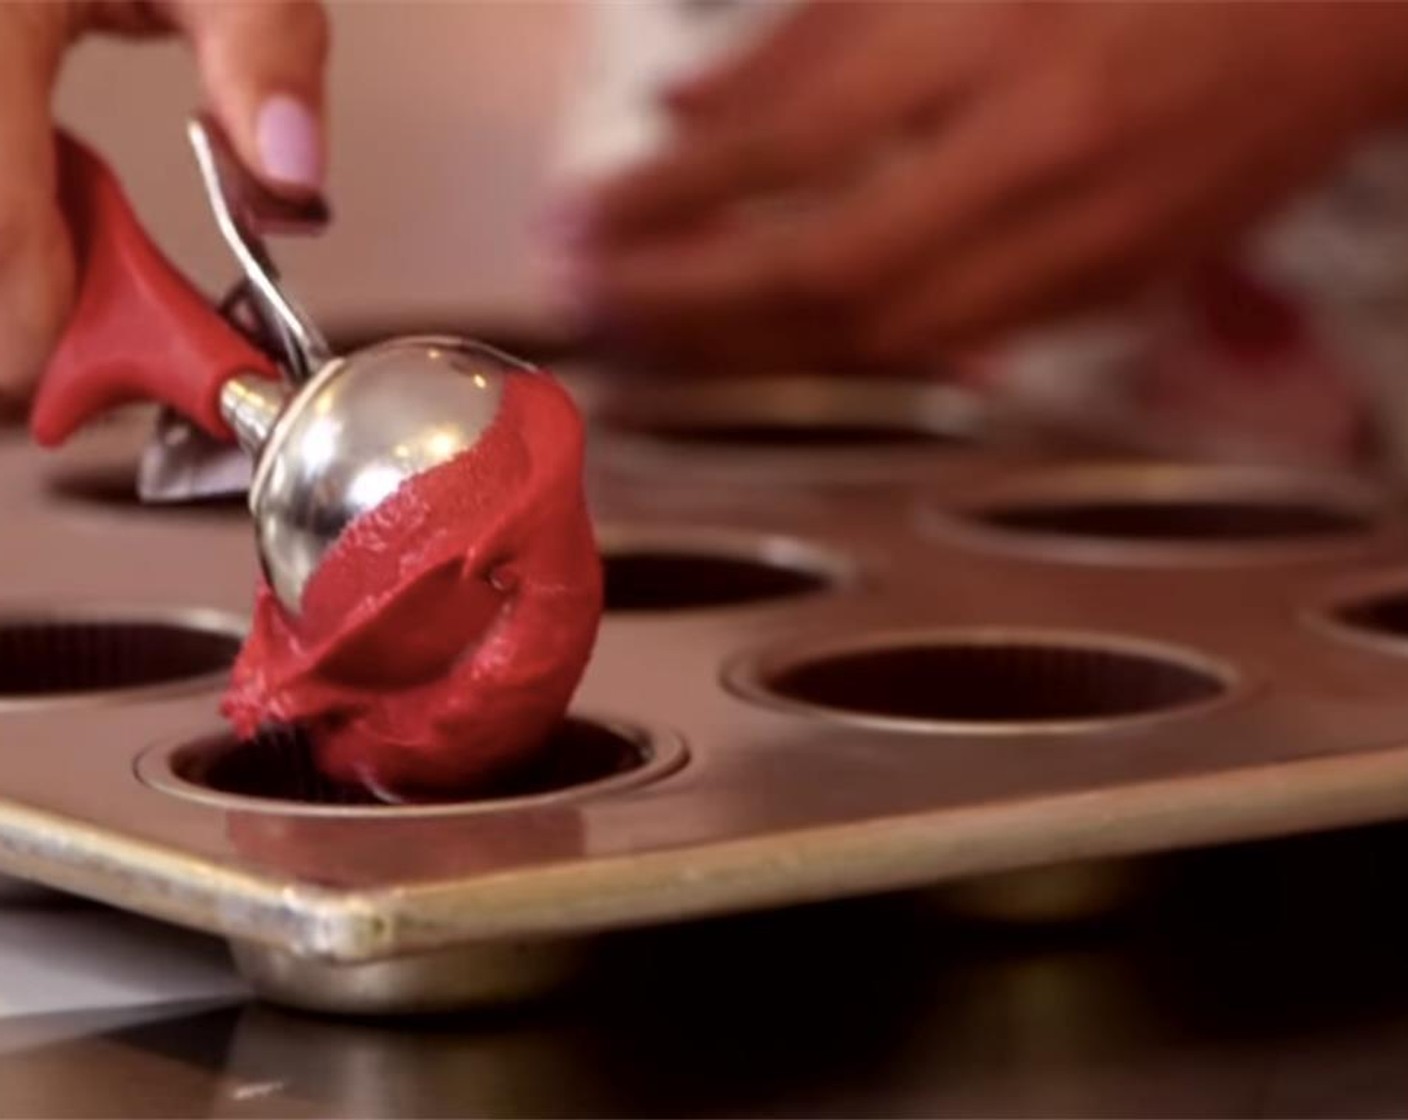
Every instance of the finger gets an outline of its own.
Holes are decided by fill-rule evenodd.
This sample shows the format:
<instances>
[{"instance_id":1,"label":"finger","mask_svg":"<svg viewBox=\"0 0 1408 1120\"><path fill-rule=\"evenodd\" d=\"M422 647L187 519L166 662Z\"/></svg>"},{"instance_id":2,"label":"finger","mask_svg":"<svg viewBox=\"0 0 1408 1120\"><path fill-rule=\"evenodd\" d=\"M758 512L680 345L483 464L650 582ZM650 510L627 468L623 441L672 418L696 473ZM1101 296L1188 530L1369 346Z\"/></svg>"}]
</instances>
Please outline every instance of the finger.
<instances>
[{"instance_id":1,"label":"finger","mask_svg":"<svg viewBox=\"0 0 1408 1120\"><path fill-rule=\"evenodd\" d=\"M788 291L782 276L773 271L787 258L770 243L781 235L776 219L751 221L736 216L723 227L690 228L594 258L579 276L588 311L596 321L679 334L691 323L707 329L708 324L777 310L779 294Z\"/></svg>"},{"instance_id":2,"label":"finger","mask_svg":"<svg viewBox=\"0 0 1408 1120\"><path fill-rule=\"evenodd\" d=\"M325 175L324 75L329 42L328 23L321 5L305 0L188 0L168 5L170 16L193 43L206 94L244 163L271 187L292 192L320 191Z\"/></svg>"},{"instance_id":3,"label":"finger","mask_svg":"<svg viewBox=\"0 0 1408 1120\"><path fill-rule=\"evenodd\" d=\"M1222 240L1220 234L1198 229L1196 192L1169 194L1158 189L1167 168L1144 165L1129 173L1074 183L1035 209L945 259L936 258L923 279L914 278L889 301L878 302L874 323L861 345L866 352L891 358L959 344L970 345L991 342L1004 332L1137 299L1148 283L1164 284L1191 267Z\"/></svg>"},{"instance_id":4,"label":"finger","mask_svg":"<svg viewBox=\"0 0 1408 1120\"><path fill-rule=\"evenodd\" d=\"M750 298L755 279L723 273L706 279L688 298L660 298L649 279L636 285L628 274L618 278L619 287L601 297L597 306L604 310L594 319L601 336L614 345L623 345L674 369L696 370L713 375L762 369L774 373L780 370L824 367L836 371L850 356L845 318L816 313L815 309ZM649 265L642 275L656 274L659 270Z\"/></svg>"},{"instance_id":5,"label":"finger","mask_svg":"<svg viewBox=\"0 0 1408 1120\"><path fill-rule=\"evenodd\" d=\"M603 340L615 351L654 371L667 372L669 376L744 377L758 373L775 374L816 368L826 354L814 331L807 330L805 325L745 314L709 322L669 319L626 324ZM831 372L838 372L830 362L826 367Z\"/></svg>"},{"instance_id":6,"label":"finger","mask_svg":"<svg viewBox=\"0 0 1408 1120\"><path fill-rule=\"evenodd\" d=\"M672 85L665 93L666 105L683 116L732 114L742 108L762 104L772 90L793 81L799 73L815 73L818 62L829 54L867 5L851 0L814 0L792 14L753 47L737 53L723 63Z\"/></svg>"},{"instance_id":7,"label":"finger","mask_svg":"<svg viewBox=\"0 0 1408 1120\"><path fill-rule=\"evenodd\" d=\"M1117 242L1131 228L1105 212L1066 212L1043 228L1027 230L1018 245L1016 238L990 247L972 264L937 272L900 304L887 313L859 344L864 352L897 360L899 355L915 355L955 345L973 345L997 341L1002 334L1133 298L1151 273L1141 265L1141 257L1155 253L1153 245ZM1118 206L1103 198L1098 206Z\"/></svg>"},{"instance_id":8,"label":"finger","mask_svg":"<svg viewBox=\"0 0 1408 1120\"><path fill-rule=\"evenodd\" d=\"M12 409L29 396L62 329L73 297L74 271L70 243L58 206L54 140L49 113L50 94L70 32L65 6L38 4L0 5L0 165L6 172L0 187L0 406Z\"/></svg>"},{"instance_id":9,"label":"finger","mask_svg":"<svg viewBox=\"0 0 1408 1120\"><path fill-rule=\"evenodd\" d=\"M1022 13L1005 4L916 4L903 3L821 4L823 15L837 15L805 35L802 27L778 59L750 57L738 65L746 72L737 78L730 72L705 75L706 93L696 96L692 82L669 101L690 124L731 116L755 119L761 106L793 118L807 109L819 109L848 121L854 115L863 126L901 114L907 107L932 101L941 106L947 96L971 83L975 75L988 69L1003 48L1009 54L1021 48ZM759 56L773 53L760 48Z\"/></svg>"},{"instance_id":10,"label":"finger","mask_svg":"<svg viewBox=\"0 0 1408 1120\"><path fill-rule=\"evenodd\" d=\"M919 120L938 120L986 69L1005 10L983 6L886 4L865 7L867 16L824 45L810 42L808 64L788 76L772 78L768 94L749 97L736 114L698 115L684 126L665 152L607 185L597 197L594 218L601 240L621 239L670 224L702 220L708 210L733 205L758 192L813 189L831 179L849 180L871 160L887 158L891 149Z\"/></svg>"},{"instance_id":11,"label":"finger","mask_svg":"<svg viewBox=\"0 0 1408 1120\"><path fill-rule=\"evenodd\" d=\"M913 349L926 340L948 342L986 337L1036 318L1062 315L1135 293L1150 278L1177 275L1214 254L1336 156L1339 144L1278 143L1253 119L1210 133L1196 122L1185 132L1146 131L1118 165L1091 162L1082 176L1071 177L1028 209L1011 213L1005 223L984 225L982 233L931 257L923 279L911 277L873 305L878 308L872 340L876 354L890 354Z\"/></svg>"},{"instance_id":12,"label":"finger","mask_svg":"<svg viewBox=\"0 0 1408 1120\"><path fill-rule=\"evenodd\" d=\"M857 312L964 239L980 240L988 226L1002 222L1098 156L1096 132L1054 98L1049 79L1002 85L975 96L972 107L956 121L852 190L836 190L805 211L780 211L747 221L738 215L695 227L690 234L640 238L599 247L583 274L590 300L613 314L656 318L684 308L697 315L747 304L823 308L842 318Z\"/></svg>"},{"instance_id":13,"label":"finger","mask_svg":"<svg viewBox=\"0 0 1408 1120\"><path fill-rule=\"evenodd\" d=\"M1100 101L1098 89L1087 86L1076 73L1054 66L1030 75L996 75L967 101L956 117L853 191L837 195L793 240L794 261L773 270L794 285L801 297L838 308L871 302L904 287L910 277L972 244L981 244L1049 198L1097 175L1120 158L1128 142L1116 109Z\"/></svg>"}]
</instances>

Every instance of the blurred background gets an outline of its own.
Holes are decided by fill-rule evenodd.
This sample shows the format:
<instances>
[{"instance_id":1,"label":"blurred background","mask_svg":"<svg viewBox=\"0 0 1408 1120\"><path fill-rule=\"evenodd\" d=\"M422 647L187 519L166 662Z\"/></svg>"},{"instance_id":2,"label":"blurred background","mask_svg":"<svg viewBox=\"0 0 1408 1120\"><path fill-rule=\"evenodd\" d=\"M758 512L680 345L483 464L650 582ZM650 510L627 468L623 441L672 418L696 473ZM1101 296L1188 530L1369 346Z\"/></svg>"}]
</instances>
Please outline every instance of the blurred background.
<instances>
[{"instance_id":1,"label":"blurred background","mask_svg":"<svg viewBox=\"0 0 1408 1120\"><path fill-rule=\"evenodd\" d=\"M331 231L315 241L281 240L273 248L296 293L329 333L363 336L439 326L492 337L551 341L561 328L534 223L564 185L583 182L645 150L655 133L654 96L659 84L728 51L789 7L787 0L699 0L674 4L613 0L481 0L462 2L332 3L330 196L336 219ZM1188 338L1176 310L1172 317L1082 320L1005 339L997 364L1008 399L1054 423L1124 445L1182 454L1342 462L1363 454L1343 387L1305 376L1293 365L1273 378L1228 376ZM189 53L178 42L129 43L95 35L69 59L56 101L61 120L98 143L119 172L145 222L176 263L215 294L235 275L206 208L181 127L199 98ZM1308 252L1320 288L1347 293L1360 273L1372 275L1403 222L1393 217L1400 154L1390 146L1388 161L1352 171L1333 202L1354 201L1364 213L1290 222L1289 237L1273 222L1267 232L1278 267ZM1355 390L1379 400L1380 437L1408 464L1408 438L1382 417L1404 411L1400 357L1408 343L1394 320L1359 313L1311 286L1311 308L1360 366ZM1380 303L1405 288L1395 264L1372 295Z\"/></svg>"}]
</instances>

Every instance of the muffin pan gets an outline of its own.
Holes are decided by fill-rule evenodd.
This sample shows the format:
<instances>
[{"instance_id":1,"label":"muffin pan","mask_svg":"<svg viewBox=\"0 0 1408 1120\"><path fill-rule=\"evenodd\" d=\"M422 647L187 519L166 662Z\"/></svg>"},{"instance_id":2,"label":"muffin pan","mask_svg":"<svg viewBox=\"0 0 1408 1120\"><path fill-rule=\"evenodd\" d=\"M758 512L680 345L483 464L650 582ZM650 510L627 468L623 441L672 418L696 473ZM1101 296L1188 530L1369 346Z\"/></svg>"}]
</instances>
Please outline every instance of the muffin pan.
<instances>
[{"instance_id":1,"label":"muffin pan","mask_svg":"<svg viewBox=\"0 0 1408 1120\"><path fill-rule=\"evenodd\" d=\"M1357 480L1265 467L1071 459L1009 437L969 399L929 384L801 379L642 387L573 381L594 422L589 487L607 563L609 613L573 713L548 758L467 802L384 806L319 778L298 735L234 741L216 714L221 684L249 606L256 559L245 519L199 507L134 510L115 478L128 477L148 428L139 413L99 427L59 455L41 455L16 434L0 439L0 505L9 516L0 583L0 870L224 937L258 992L290 1004L349 1013L418 1011L524 998L563 979L593 934L617 928L1389 818L1408 812L1408 528L1393 502Z\"/></svg>"}]
</instances>

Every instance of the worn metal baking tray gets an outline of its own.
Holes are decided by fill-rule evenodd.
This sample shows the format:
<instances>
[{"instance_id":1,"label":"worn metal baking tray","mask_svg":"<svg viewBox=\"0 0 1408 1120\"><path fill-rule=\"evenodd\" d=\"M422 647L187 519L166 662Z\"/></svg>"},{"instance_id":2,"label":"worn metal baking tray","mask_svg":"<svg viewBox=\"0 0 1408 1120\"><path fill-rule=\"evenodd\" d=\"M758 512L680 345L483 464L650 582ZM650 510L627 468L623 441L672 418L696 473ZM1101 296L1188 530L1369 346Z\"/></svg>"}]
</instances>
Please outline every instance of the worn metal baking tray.
<instances>
[{"instance_id":1,"label":"worn metal baking tray","mask_svg":"<svg viewBox=\"0 0 1408 1120\"><path fill-rule=\"evenodd\" d=\"M240 506L146 509L129 497L146 416L116 417L58 455L40 455L17 433L0 438L0 508L7 513L0 584L0 871L226 937L258 991L285 1002L335 1011L404 1011L521 998L565 976L590 935L608 929L1383 818L1408 811L1408 526L1392 502L1361 481L1271 468L1067 458L1032 446L960 394L920 384L799 379L617 388L578 375L572 383L594 420L589 489L608 559L609 614L555 764L478 803L398 808L295 801L256 764L263 745L230 741L215 706L249 603L255 554Z\"/></svg>"}]
</instances>

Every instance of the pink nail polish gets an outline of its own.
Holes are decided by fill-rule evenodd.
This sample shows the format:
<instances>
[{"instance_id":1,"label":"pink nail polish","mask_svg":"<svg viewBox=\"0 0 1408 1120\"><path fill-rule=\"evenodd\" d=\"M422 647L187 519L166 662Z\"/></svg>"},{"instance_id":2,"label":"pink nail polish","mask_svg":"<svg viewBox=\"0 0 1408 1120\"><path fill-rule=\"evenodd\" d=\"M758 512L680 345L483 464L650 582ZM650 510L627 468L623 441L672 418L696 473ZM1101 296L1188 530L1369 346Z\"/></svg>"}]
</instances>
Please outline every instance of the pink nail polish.
<instances>
[{"instance_id":1,"label":"pink nail polish","mask_svg":"<svg viewBox=\"0 0 1408 1120\"><path fill-rule=\"evenodd\" d=\"M260 108L256 125L256 138L262 169L270 179L314 190L321 189L323 175L322 150L318 123L314 115L303 103L288 95L276 95L266 100Z\"/></svg>"}]
</instances>

